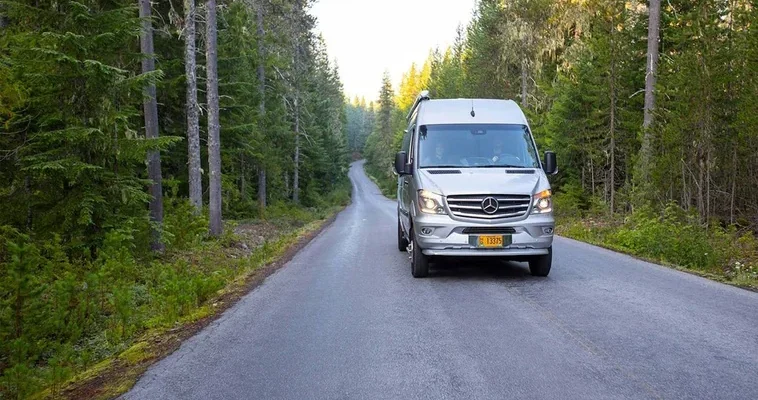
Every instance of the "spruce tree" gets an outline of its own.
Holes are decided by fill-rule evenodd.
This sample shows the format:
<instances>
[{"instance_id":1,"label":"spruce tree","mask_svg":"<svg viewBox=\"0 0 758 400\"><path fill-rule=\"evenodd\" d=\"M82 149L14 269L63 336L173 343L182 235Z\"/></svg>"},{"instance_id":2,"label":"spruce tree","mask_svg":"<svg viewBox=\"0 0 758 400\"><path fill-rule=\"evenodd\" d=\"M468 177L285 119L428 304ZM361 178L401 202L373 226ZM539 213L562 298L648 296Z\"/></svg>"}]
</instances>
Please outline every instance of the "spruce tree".
<instances>
[{"instance_id":1,"label":"spruce tree","mask_svg":"<svg viewBox=\"0 0 758 400\"><path fill-rule=\"evenodd\" d=\"M161 233L163 218L163 204L162 181L160 154L157 150L150 150L147 155L148 175L151 181L149 190L151 198L149 208L152 234L151 247L153 251L161 252L165 249L161 239ZM151 5L150 0L140 0L140 17L142 21L142 29L140 39L140 43L142 54L142 74L149 74L155 71L155 64L153 47L153 34ZM145 88L144 115L146 138L151 139L157 138L159 134L157 99L155 84L150 81Z\"/></svg>"},{"instance_id":2,"label":"spruce tree","mask_svg":"<svg viewBox=\"0 0 758 400\"><path fill-rule=\"evenodd\" d=\"M222 218L221 165L219 104L217 58L217 13L215 0L208 0L206 4L207 11L206 24L206 55L208 114L208 147L209 169L209 201L210 223L209 228L211 236L219 236L222 232Z\"/></svg>"}]
</instances>

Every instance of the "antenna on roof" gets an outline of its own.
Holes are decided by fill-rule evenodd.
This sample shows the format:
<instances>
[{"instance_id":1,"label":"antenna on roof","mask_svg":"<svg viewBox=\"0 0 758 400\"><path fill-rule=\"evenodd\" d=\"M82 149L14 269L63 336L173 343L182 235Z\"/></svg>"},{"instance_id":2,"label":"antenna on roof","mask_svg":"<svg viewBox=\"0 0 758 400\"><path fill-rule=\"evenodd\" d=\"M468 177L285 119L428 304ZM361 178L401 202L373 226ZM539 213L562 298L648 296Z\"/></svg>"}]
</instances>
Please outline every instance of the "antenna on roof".
<instances>
[{"instance_id":1,"label":"antenna on roof","mask_svg":"<svg viewBox=\"0 0 758 400\"><path fill-rule=\"evenodd\" d=\"M476 114L474 108L474 101L475 100L471 99L471 111L470 113L471 117L475 117Z\"/></svg>"}]
</instances>

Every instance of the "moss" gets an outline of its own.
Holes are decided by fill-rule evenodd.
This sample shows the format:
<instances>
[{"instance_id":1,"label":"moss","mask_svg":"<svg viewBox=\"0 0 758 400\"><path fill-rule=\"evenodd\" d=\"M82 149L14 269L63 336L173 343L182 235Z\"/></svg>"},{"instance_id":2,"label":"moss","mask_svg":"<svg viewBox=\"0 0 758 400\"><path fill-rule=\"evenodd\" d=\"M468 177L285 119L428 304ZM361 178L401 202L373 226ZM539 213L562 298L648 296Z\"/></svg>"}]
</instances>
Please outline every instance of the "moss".
<instances>
[{"instance_id":1,"label":"moss","mask_svg":"<svg viewBox=\"0 0 758 400\"><path fill-rule=\"evenodd\" d=\"M204 305L190 313L189 315L180 319L180 323L183 324L195 322L207 317L213 315L214 311L212 307L208 305Z\"/></svg>"},{"instance_id":2,"label":"moss","mask_svg":"<svg viewBox=\"0 0 758 400\"><path fill-rule=\"evenodd\" d=\"M134 365L149 359L156 355L150 350L148 343L143 341L144 342L139 342L132 346L128 349L121 353L118 358L124 361L130 365Z\"/></svg>"}]
</instances>

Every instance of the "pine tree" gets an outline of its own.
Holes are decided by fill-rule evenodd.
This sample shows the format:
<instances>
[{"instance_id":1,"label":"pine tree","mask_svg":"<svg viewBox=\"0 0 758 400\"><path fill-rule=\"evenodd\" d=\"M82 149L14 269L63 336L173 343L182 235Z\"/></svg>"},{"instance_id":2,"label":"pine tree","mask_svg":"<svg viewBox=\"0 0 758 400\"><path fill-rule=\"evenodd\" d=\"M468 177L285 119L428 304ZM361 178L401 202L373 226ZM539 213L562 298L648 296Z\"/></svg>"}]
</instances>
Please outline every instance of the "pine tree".
<instances>
[{"instance_id":1,"label":"pine tree","mask_svg":"<svg viewBox=\"0 0 758 400\"><path fill-rule=\"evenodd\" d=\"M208 0L207 4L206 33L206 55L208 110L208 154L209 160L210 222L209 229L212 236L219 236L222 232L222 216L221 169L220 136L219 105L217 61L217 33L216 4L215 0Z\"/></svg>"},{"instance_id":2,"label":"pine tree","mask_svg":"<svg viewBox=\"0 0 758 400\"><path fill-rule=\"evenodd\" d=\"M164 246L161 240L161 227L163 220L163 199L160 154L157 150L150 150L147 156L148 174L151 181L150 188L150 220L153 225L151 247L153 251L163 251ZM155 69L153 45L153 31L151 17L151 5L149 0L140 0L140 16L142 20L141 49L143 55L142 66L142 74L152 73ZM154 84L149 83L146 88L146 98L144 102L144 115L146 135L147 139L156 139L159 133L156 89Z\"/></svg>"},{"instance_id":3,"label":"pine tree","mask_svg":"<svg viewBox=\"0 0 758 400\"><path fill-rule=\"evenodd\" d=\"M186 97L187 136L188 146L189 172L188 176L190 202L194 207L197 213L201 213L203 204L202 197L201 159L199 129L199 109L197 97L196 52L196 11L195 0L184 0L185 19L184 29L185 51L185 74L187 82Z\"/></svg>"},{"instance_id":4,"label":"pine tree","mask_svg":"<svg viewBox=\"0 0 758 400\"><path fill-rule=\"evenodd\" d=\"M659 36L661 8L660 0L650 0L648 8L648 34L647 39L648 47L646 61L645 100L643 130L642 147L640 153L638 172L639 176L638 180L643 189L643 195L649 195L650 189L646 188L650 178L652 165L653 151L652 144L653 126L653 122L655 106L655 89L658 71L659 47Z\"/></svg>"},{"instance_id":5,"label":"pine tree","mask_svg":"<svg viewBox=\"0 0 758 400\"><path fill-rule=\"evenodd\" d=\"M257 73L259 101L259 128L261 133L265 135L266 106L266 88L265 65L266 56L265 49L264 7L263 0L259 0L256 9L256 16L258 60ZM259 215L263 215L267 204L267 178L266 166L261 162L259 166L258 177L258 195Z\"/></svg>"}]
</instances>

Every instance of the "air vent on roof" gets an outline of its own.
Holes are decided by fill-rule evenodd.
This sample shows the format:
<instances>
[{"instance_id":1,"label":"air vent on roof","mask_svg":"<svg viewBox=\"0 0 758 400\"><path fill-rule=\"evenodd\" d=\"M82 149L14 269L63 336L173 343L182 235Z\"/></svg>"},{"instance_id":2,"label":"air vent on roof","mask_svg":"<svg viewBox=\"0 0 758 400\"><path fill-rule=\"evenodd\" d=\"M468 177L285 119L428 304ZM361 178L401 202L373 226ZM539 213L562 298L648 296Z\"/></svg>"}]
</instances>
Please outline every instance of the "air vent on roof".
<instances>
[{"instance_id":1,"label":"air vent on roof","mask_svg":"<svg viewBox=\"0 0 758 400\"><path fill-rule=\"evenodd\" d=\"M429 170L428 172L431 174L461 174L461 171L459 170Z\"/></svg>"},{"instance_id":2,"label":"air vent on roof","mask_svg":"<svg viewBox=\"0 0 758 400\"><path fill-rule=\"evenodd\" d=\"M534 170L528 169L510 169L505 171L507 172L505 173L512 174L534 174L535 172Z\"/></svg>"}]
</instances>

